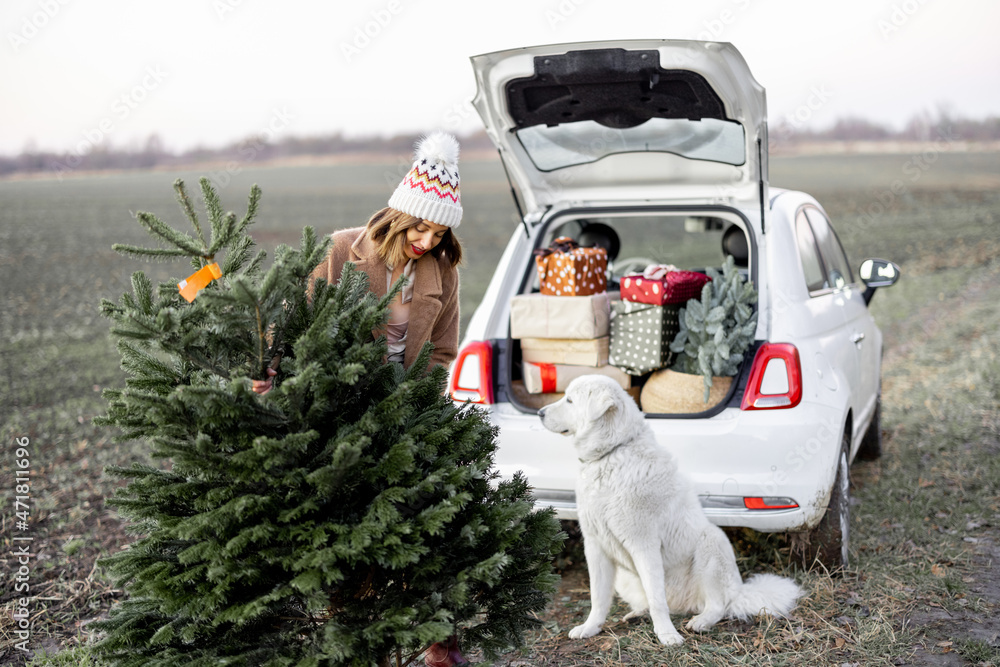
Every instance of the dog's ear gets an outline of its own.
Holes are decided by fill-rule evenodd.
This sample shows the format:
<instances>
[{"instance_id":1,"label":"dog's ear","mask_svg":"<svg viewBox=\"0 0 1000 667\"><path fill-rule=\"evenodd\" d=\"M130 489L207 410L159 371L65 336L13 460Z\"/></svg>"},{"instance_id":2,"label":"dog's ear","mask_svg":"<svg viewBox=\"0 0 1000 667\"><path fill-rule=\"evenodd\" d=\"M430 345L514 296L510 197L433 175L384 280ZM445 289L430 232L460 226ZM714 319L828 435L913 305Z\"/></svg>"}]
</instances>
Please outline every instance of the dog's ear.
<instances>
[{"instance_id":1,"label":"dog's ear","mask_svg":"<svg viewBox=\"0 0 1000 667\"><path fill-rule=\"evenodd\" d=\"M617 400L615 395L608 387L598 386L591 389L589 399L586 404L587 408L586 418L588 422L594 422L601 418L609 411L617 407Z\"/></svg>"}]
</instances>

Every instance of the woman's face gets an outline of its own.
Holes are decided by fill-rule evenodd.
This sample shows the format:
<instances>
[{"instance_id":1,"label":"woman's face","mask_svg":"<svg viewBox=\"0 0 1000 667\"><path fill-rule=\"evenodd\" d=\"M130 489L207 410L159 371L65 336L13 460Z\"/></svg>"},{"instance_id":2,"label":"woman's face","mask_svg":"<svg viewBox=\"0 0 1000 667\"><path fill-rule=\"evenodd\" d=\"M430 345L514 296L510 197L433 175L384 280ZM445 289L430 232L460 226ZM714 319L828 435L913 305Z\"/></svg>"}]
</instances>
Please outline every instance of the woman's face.
<instances>
[{"instance_id":1,"label":"woman's face","mask_svg":"<svg viewBox=\"0 0 1000 667\"><path fill-rule=\"evenodd\" d=\"M438 245L448 230L448 227L427 220L423 220L407 230L404 251L408 259L418 259Z\"/></svg>"}]
</instances>

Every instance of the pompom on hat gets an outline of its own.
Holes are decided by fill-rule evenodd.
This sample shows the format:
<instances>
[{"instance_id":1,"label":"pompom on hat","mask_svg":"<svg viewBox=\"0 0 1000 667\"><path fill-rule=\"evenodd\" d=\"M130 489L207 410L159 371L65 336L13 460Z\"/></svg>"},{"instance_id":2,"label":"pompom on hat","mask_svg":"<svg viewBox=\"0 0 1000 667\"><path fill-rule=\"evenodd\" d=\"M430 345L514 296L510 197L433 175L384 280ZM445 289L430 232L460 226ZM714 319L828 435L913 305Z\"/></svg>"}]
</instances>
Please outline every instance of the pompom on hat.
<instances>
[{"instance_id":1,"label":"pompom on hat","mask_svg":"<svg viewBox=\"0 0 1000 667\"><path fill-rule=\"evenodd\" d=\"M397 187L388 202L388 206L399 211L454 229L460 225L462 216L458 166L459 143L453 135L440 131L436 131L421 139L415 144L415 160L412 167Z\"/></svg>"}]
</instances>

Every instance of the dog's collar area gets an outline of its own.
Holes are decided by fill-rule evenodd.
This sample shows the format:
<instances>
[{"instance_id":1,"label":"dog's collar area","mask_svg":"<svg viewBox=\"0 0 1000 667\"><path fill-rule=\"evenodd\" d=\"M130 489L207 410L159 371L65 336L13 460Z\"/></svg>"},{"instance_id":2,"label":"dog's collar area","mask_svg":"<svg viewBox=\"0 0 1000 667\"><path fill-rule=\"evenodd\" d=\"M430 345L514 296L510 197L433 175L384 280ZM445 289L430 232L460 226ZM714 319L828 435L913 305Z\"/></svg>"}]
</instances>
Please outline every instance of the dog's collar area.
<instances>
[{"instance_id":1,"label":"dog's collar area","mask_svg":"<svg viewBox=\"0 0 1000 667\"><path fill-rule=\"evenodd\" d=\"M608 456L626 443L622 442L595 458L591 459L578 458L579 463L590 463L599 461L604 458Z\"/></svg>"}]
</instances>

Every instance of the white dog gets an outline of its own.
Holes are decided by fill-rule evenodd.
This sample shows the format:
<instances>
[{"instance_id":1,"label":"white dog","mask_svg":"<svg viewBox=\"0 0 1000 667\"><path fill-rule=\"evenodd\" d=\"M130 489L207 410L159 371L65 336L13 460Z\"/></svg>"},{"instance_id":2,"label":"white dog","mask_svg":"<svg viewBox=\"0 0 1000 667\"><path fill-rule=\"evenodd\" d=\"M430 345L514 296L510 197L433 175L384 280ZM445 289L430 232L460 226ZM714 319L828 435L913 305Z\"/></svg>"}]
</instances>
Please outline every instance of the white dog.
<instances>
[{"instance_id":1,"label":"white dog","mask_svg":"<svg viewBox=\"0 0 1000 667\"><path fill-rule=\"evenodd\" d=\"M572 380L561 400L538 411L545 428L573 437L581 465L577 484L576 497L590 579L592 608L586 622L568 632L571 638L587 638L599 633L610 609L614 589L632 608L623 621L649 612L658 640L667 646L684 642L670 620L670 612L696 613L685 626L692 631L706 631L724 617L747 619L763 612L776 616L787 616L803 592L792 580L768 574L755 575L743 583L731 545L722 530L708 521L693 490L668 452L657 444L653 434L632 398L612 379L592 374Z\"/></svg>"}]
</instances>

